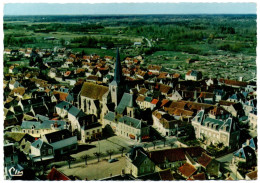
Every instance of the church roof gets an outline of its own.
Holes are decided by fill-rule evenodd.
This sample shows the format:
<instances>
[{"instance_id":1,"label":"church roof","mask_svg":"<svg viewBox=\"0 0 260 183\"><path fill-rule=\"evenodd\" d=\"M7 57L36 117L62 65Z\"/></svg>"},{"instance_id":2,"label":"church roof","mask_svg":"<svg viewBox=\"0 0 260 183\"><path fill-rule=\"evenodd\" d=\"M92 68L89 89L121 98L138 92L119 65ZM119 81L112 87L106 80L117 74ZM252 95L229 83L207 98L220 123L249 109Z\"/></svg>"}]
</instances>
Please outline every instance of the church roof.
<instances>
[{"instance_id":1,"label":"church roof","mask_svg":"<svg viewBox=\"0 0 260 183\"><path fill-rule=\"evenodd\" d=\"M122 68L120 60L119 49L117 48L116 62L115 65L114 78L112 82L111 81L111 85L117 85L122 82L123 82Z\"/></svg>"}]
</instances>

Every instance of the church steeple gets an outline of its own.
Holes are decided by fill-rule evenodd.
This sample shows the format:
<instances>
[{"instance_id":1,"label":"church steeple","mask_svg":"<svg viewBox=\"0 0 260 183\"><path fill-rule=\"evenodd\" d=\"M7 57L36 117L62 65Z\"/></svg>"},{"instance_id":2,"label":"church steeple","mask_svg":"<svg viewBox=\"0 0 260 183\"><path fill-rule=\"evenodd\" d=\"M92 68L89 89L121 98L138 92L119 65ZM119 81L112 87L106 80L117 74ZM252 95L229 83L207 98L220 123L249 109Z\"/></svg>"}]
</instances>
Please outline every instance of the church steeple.
<instances>
[{"instance_id":1,"label":"church steeple","mask_svg":"<svg viewBox=\"0 0 260 183\"><path fill-rule=\"evenodd\" d=\"M123 82L122 68L120 59L119 50L117 47L116 61L115 63L114 78L111 84L112 84L112 83L117 85Z\"/></svg>"},{"instance_id":2,"label":"church steeple","mask_svg":"<svg viewBox=\"0 0 260 183\"><path fill-rule=\"evenodd\" d=\"M121 98L124 92L124 78L122 72L122 68L120 59L119 50L117 47L116 61L115 63L114 76L113 81L109 84L109 88L111 95L112 102L117 106L120 101Z\"/></svg>"}]
</instances>

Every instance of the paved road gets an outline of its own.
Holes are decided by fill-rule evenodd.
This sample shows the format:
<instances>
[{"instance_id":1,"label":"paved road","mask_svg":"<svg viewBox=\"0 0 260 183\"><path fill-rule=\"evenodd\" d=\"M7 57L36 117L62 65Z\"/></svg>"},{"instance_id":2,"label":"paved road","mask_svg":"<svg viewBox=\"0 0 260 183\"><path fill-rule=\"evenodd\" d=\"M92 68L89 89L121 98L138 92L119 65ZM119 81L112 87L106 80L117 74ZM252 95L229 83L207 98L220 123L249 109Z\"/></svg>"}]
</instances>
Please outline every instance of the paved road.
<instances>
[{"instance_id":1,"label":"paved road","mask_svg":"<svg viewBox=\"0 0 260 183\"><path fill-rule=\"evenodd\" d=\"M146 39L147 42L149 47L152 47L152 45L149 39L148 39L144 37L142 38Z\"/></svg>"}]
</instances>

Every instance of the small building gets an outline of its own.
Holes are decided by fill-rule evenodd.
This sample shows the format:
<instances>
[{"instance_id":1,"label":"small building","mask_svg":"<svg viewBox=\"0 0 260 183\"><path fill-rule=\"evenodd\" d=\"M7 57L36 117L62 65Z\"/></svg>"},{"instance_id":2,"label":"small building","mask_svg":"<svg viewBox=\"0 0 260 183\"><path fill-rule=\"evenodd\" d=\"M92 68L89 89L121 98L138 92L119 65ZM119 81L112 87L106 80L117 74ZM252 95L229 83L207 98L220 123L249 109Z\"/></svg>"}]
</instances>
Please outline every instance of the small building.
<instances>
[{"instance_id":1,"label":"small building","mask_svg":"<svg viewBox=\"0 0 260 183\"><path fill-rule=\"evenodd\" d=\"M45 133L42 137L43 141L49 144L53 147L55 157L56 156L57 156L72 152L72 151L77 150L78 145L77 141L77 137L72 135L70 131L66 129L58 131L46 134Z\"/></svg>"},{"instance_id":2,"label":"small building","mask_svg":"<svg viewBox=\"0 0 260 183\"><path fill-rule=\"evenodd\" d=\"M199 71L191 70L187 72L185 76L185 80L188 80L197 81L201 79L202 79L202 73Z\"/></svg>"},{"instance_id":3,"label":"small building","mask_svg":"<svg viewBox=\"0 0 260 183\"><path fill-rule=\"evenodd\" d=\"M130 172L130 174L134 176L134 177L138 177L153 173L154 171L155 173L155 165L151 160L145 151L142 147L133 147L126 155L126 170Z\"/></svg>"}]
</instances>

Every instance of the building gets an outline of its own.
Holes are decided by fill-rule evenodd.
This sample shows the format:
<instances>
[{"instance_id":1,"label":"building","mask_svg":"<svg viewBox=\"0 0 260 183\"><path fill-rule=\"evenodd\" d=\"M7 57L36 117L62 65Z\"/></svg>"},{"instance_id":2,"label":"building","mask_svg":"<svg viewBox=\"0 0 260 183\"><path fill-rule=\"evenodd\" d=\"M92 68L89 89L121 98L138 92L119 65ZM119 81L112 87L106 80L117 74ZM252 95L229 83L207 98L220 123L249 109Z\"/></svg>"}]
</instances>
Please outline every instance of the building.
<instances>
[{"instance_id":1,"label":"building","mask_svg":"<svg viewBox=\"0 0 260 183\"><path fill-rule=\"evenodd\" d=\"M126 170L132 175L135 177L138 177L153 173L157 170L155 170L155 165L151 160L145 151L142 147L133 147L126 155Z\"/></svg>"},{"instance_id":2,"label":"building","mask_svg":"<svg viewBox=\"0 0 260 183\"><path fill-rule=\"evenodd\" d=\"M226 146L230 148L237 148L239 143L240 131L237 125L237 122L232 118L231 117L225 120L211 118L206 115L204 110L200 110L197 114L192 120L192 124L194 128L195 132L196 138L199 138L204 139L207 145L214 144L223 143L225 147Z\"/></svg>"},{"instance_id":3,"label":"building","mask_svg":"<svg viewBox=\"0 0 260 183\"><path fill-rule=\"evenodd\" d=\"M29 155L30 159L34 162L40 162L53 159L54 158L54 154L53 147L47 143L42 140L43 139L39 139L35 141L31 144L31 147Z\"/></svg>"},{"instance_id":4,"label":"building","mask_svg":"<svg viewBox=\"0 0 260 183\"><path fill-rule=\"evenodd\" d=\"M72 151L77 150L78 143L77 142L77 138L76 136L72 136L70 131L66 129L46 134L43 135L42 138L43 141L49 144L53 147L55 157L56 156L57 156L72 152Z\"/></svg>"},{"instance_id":5,"label":"building","mask_svg":"<svg viewBox=\"0 0 260 183\"><path fill-rule=\"evenodd\" d=\"M201 79L202 79L202 73L199 71L191 70L187 72L185 76L185 80L188 80L197 81Z\"/></svg>"}]
</instances>

